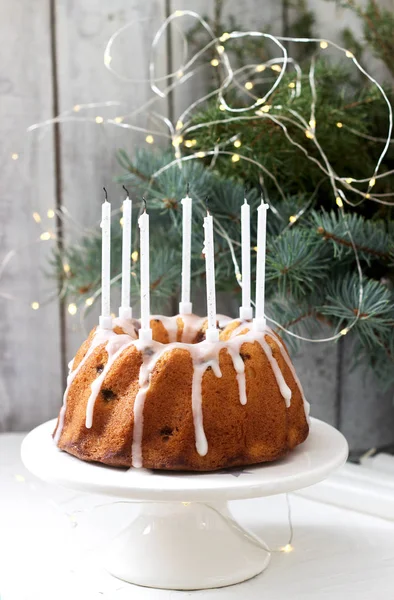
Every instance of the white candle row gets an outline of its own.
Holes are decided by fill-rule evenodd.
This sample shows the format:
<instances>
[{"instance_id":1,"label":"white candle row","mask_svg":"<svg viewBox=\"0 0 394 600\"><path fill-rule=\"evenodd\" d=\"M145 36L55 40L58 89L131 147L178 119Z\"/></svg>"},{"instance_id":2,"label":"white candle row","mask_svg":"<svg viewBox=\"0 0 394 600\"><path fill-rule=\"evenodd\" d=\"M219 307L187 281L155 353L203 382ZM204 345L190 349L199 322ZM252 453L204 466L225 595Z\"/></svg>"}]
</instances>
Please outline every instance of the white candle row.
<instances>
[{"instance_id":1,"label":"white candle row","mask_svg":"<svg viewBox=\"0 0 394 600\"><path fill-rule=\"evenodd\" d=\"M140 229L140 282L141 304L141 327L139 335L142 340L149 341L153 338L150 326L150 282L149 259L149 217L145 206L144 211L140 216L138 222ZM213 220L212 216L207 209L207 215L204 219L204 245L203 252L205 256L208 325L206 335L207 341L216 341L220 338L216 325L216 299ZM262 201L258 209L257 239L256 290L256 312L254 322L255 329L260 331L265 328L265 270L267 205ZM111 206L104 187L105 200L102 206L102 309L99 323L102 328L112 329L112 319L110 309L110 283ZM245 320L252 320L253 310L251 304L250 207L246 200L241 208L241 247L242 269L242 304L240 308L240 319ZM121 305L118 312L121 318L132 318L132 312L130 304L130 267L132 224L132 202L128 194L123 203L122 268L122 282ZM181 301L179 305L180 314L192 314L192 305L190 298L192 199L187 195L182 201L183 213L182 281Z\"/></svg>"}]
</instances>

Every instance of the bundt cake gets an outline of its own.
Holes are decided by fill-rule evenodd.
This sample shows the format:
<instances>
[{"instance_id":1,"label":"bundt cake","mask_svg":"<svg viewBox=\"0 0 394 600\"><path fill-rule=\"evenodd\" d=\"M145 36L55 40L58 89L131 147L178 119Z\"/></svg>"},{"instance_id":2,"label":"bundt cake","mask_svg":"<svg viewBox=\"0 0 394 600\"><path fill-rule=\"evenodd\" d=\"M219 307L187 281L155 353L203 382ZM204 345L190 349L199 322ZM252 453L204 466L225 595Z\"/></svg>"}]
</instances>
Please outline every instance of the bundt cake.
<instances>
[{"instance_id":1,"label":"bundt cake","mask_svg":"<svg viewBox=\"0 0 394 600\"><path fill-rule=\"evenodd\" d=\"M253 331L251 322L219 318L220 342L212 343L205 340L206 320L193 315L173 317L150 317L154 341L145 343L138 339L139 321L115 319L113 331L99 328L93 330L72 361L63 403L54 434L54 440L59 448L83 460L100 462L111 466L193 471L206 471L276 460L305 440L308 434L308 405L284 344L268 326L264 332Z\"/></svg>"}]
</instances>

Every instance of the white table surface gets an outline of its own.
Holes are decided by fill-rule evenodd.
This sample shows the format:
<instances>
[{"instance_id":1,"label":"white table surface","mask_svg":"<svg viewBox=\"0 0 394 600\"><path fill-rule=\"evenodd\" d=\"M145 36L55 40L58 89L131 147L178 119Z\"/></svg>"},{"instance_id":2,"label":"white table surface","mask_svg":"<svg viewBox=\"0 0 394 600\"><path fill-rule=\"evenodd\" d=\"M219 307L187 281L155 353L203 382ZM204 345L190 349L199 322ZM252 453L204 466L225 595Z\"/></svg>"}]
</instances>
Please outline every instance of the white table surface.
<instances>
[{"instance_id":1,"label":"white table surface","mask_svg":"<svg viewBox=\"0 0 394 600\"><path fill-rule=\"evenodd\" d=\"M111 504L103 508L91 509L96 505L113 502L110 498L77 493L41 482L22 467L19 455L22 434L2 434L0 438L0 600L167 600L193 598L207 600L215 599L276 600L290 598L294 600L391 600L394 596L394 523L389 521L290 494L294 530L293 553L273 553L270 567L264 573L245 583L223 589L189 592L156 590L134 586L113 578L100 567L100 551L119 529L128 524L138 507L127 504ZM264 538L271 548L278 548L287 543L289 537L285 495L261 499L231 502L232 512L242 525Z\"/></svg>"}]
</instances>

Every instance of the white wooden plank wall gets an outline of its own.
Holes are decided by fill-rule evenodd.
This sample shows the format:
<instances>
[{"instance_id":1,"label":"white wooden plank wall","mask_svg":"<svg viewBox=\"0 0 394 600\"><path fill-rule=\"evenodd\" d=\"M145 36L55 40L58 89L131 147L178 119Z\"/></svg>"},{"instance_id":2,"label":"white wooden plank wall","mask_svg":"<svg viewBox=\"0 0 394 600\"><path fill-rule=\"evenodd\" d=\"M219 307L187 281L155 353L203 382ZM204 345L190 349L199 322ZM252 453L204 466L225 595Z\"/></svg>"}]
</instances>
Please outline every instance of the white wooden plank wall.
<instances>
[{"instance_id":1,"label":"white wooden plank wall","mask_svg":"<svg viewBox=\"0 0 394 600\"><path fill-rule=\"evenodd\" d=\"M53 135L48 135L40 142L37 135L26 136L26 128L33 123L50 117L52 113L52 86L49 3L38 0L22 0L18 2L0 2L0 27L2 71L0 81L0 120L1 140L0 263L12 252L17 251L0 275L0 429L26 430L54 415L61 398L59 315L56 300L34 312L29 305L34 301L42 301L51 291L56 292L56 283L48 280L44 273L48 268L48 256L54 245L54 241L36 242L42 232L54 229L55 220L46 218L47 210L55 208ZM42 224L35 223L32 216L34 210L42 216ZM12 159L13 154L19 154L17 161Z\"/></svg>"}]
</instances>

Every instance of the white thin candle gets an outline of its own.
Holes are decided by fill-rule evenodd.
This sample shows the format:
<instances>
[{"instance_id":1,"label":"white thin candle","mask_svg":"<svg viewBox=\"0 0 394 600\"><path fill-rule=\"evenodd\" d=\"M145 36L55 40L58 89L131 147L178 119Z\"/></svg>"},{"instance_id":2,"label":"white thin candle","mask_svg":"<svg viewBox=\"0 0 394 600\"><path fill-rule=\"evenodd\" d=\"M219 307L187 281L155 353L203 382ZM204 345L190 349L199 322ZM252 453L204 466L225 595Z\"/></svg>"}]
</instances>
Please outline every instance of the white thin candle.
<instances>
[{"instance_id":1,"label":"white thin candle","mask_svg":"<svg viewBox=\"0 0 394 600\"><path fill-rule=\"evenodd\" d=\"M192 200L188 195L181 200L182 206L183 227L182 230L183 234L182 247L182 278L181 301L179 305L179 314L192 314L192 304L190 300L191 268L191 236L192 214Z\"/></svg>"},{"instance_id":2,"label":"white thin candle","mask_svg":"<svg viewBox=\"0 0 394 600\"><path fill-rule=\"evenodd\" d=\"M241 247L242 269L242 305L240 308L240 318L243 320L250 320L253 316L253 310L251 304L251 268L250 245L250 207L245 197L244 203L241 208Z\"/></svg>"},{"instance_id":3,"label":"white thin candle","mask_svg":"<svg viewBox=\"0 0 394 600\"><path fill-rule=\"evenodd\" d=\"M99 319L100 328L108 329L112 329L112 321L110 305L110 289L111 283L110 278L111 256L111 206L106 198L102 206L102 218L101 222L102 236L102 265L101 288L101 315Z\"/></svg>"},{"instance_id":4,"label":"white thin candle","mask_svg":"<svg viewBox=\"0 0 394 600\"><path fill-rule=\"evenodd\" d=\"M206 331L206 340L212 342L218 341L219 337L219 333L216 326L216 301L215 278L214 253L213 228L213 221L212 217L208 212L206 217L204 219L204 228L205 232L203 253L205 254L206 270L206 281L207 303L208 327Z\"/></svg>"},{"instance_id":5,"label":"white thin candle","mask_svg":"<svg viewBox=\"0 0 394 600\"><path fill-rule=\"evenodd\" d=\"M121 305L119 309L119 318L132 319L132 310L130 304L130 269L132 230L132 202L128 195L127 197L123 202L123 220L122 243L122 277L121 300Z\"/></svg>"},{"instance_id":6,"label":"white thin candle","mask_svg":"<svg viewBox=\"0 0 394 600\"><path fill-rule=\"evenodd\" d=\"M257 245L256 281L256 310L254 322L255 329L260 331L264 329L266 325L265 314L265 274L266 252L266 233L267 211L270 206L262 201L258 209Z\"/></svg>"},{"instance_id":7,"label":"white thin candle","mask_svg":"<svg viewBox=\"0 0 394 600\"><path fill-rule=\"evenodd\" d=\"M152 338L152 331L150 327L150 276L149 253L149 216L145 209L139 218L138 222L140 229L140 285L141 321L141 328L139 331L139 338L145 341L150 341Z\"/></svg>"}]
</instances>

